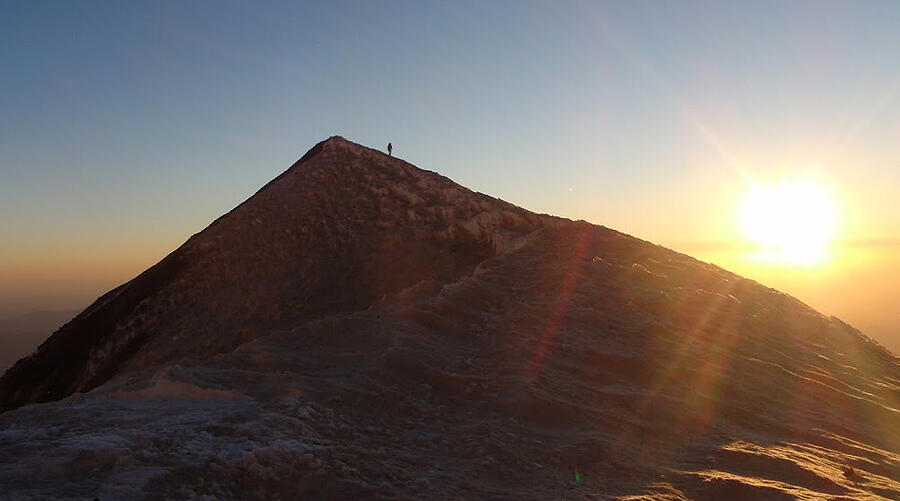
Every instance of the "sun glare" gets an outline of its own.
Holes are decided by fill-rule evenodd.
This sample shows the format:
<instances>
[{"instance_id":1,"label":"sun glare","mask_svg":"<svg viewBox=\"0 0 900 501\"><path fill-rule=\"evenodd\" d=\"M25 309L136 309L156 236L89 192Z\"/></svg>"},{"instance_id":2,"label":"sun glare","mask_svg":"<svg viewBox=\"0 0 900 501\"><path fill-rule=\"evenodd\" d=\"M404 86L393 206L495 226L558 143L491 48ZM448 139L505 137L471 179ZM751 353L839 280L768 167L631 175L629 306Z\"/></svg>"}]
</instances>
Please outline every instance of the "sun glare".
<instances>
[{"instance_id":1,"label":"sun glare","mask_svg":"<svg viewBox=\"0 0 900 501\"><path fill-rule=\"evenodd\" d=\"M814 182L798 180L784 180L774 185L754 184L742 198L739 205L739 219L745 237L756 246L754 256L761 260L808 266L819 264L825 259L827 247L834 235L836 223L835 205L826 190Z\"/></svg>"}]
</instances>

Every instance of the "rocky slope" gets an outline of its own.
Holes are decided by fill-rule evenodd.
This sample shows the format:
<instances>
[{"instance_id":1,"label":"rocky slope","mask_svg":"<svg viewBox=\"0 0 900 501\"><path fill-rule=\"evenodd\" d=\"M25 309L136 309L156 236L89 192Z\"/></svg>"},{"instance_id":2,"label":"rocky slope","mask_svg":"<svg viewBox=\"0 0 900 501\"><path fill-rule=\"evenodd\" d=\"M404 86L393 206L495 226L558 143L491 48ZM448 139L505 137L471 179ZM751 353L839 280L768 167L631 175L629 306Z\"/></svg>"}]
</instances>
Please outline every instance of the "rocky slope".
<instances>
[{"instance_id":1,"label":"rocky slope","mask_svg":"<svg viewBox=\"0 0 900 501\"><path fill-rule=\"evenodd\" d=\"M185 356L204 356L229 350L257 336L325 315L365 308L385 296L425 280L451 281L471 272L478 263L516 245L520 237L554 222L554 218L539 216L493 198L470 191L441 176L336 137L316 145L290 169L137 278L103 296L41 346L36 354L16 364L0 381L0 410L31 402L56 400L77 391L88 391L125 369L152 367Z\"/></svg>"},{"instance_id":2,"label":"rocky slope","mask_svg":"<svg viewBox=\"0 0 900 501\"><path fill-rule=\"evenodd\" d=\"M56 400L6 411L0 420L0 498L23 499L99 497L103 499L486 499L811 500L900 499L900 363L892 354L838 319L824 317L793 298L694 259L602 227L533 214L337 137L316 146L287 172L141 276L103 297L0 379L0 398L8 409L36 401Z\"/></svg>"}]
</instances>

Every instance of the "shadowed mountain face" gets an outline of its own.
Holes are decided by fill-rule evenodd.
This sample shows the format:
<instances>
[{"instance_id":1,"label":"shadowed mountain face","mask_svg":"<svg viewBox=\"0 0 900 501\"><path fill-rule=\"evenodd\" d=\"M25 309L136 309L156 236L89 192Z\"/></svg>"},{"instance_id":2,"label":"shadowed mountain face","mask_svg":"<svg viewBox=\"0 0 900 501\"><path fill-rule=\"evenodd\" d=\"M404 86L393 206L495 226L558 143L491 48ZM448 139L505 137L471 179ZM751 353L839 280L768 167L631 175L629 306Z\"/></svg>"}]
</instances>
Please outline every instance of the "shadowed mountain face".
<instances>
[{"instance_id":1,"label":"shadowed mountain face","mask_svg":"<svg viewBox=\"0 0 900 501\"><path fill-rule=\"evenodd\" d=\"M20 498L196 499L200 497L244 499L646 499L650 500L899 499L900 487L900 365L893 355L840 320L824 317L791 297L694 259L602 227L535 214L467 190L439 176L338 138L318 145L288 171L142 275L100 299L0 379L0 397L7 409L36 401L63 400L19 408L0 415L0 484Z\"/></svg>"},{"instance_id":2,"label":"shadowed mountain face","mask_svg":"<svg viewBox=\"0 0 900 501\"><path fill-rule=\"evenodd\" d=\"M512 246L524 235L556 221L552 217L535 215L499 200L471 192L438 175L339 138L333 138L314 147L301 160L243 204L208 227L155 266L128 283L106 294L42 345L37 354L18 363L0 381L0 408L60 399L76 391L88 391L123 370L151 367L186 356L202 357L229 350L257 336L324 315L367 308L382 297L428 279L446 283L471 272L478 263Z\"/></svg>"}]
</instances>

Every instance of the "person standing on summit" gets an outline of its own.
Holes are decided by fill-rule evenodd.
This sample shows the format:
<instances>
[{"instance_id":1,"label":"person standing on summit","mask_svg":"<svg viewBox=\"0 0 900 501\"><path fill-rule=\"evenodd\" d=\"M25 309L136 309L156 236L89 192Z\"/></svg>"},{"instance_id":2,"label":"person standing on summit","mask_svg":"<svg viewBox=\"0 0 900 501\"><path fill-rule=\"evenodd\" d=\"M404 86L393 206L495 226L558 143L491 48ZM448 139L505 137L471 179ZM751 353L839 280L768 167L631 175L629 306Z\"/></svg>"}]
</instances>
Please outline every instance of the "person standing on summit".
<instances>
[{"instance_id":1,"label":"person standing on summit","mask_svg":"<svg viewBox=\"0 0 900 501\"><path fill-rule=\"evenodd\" d=\"M389 156L392 156L392 145L390 141L387 146L387 149Z\"/></svg>"}]
</instances>

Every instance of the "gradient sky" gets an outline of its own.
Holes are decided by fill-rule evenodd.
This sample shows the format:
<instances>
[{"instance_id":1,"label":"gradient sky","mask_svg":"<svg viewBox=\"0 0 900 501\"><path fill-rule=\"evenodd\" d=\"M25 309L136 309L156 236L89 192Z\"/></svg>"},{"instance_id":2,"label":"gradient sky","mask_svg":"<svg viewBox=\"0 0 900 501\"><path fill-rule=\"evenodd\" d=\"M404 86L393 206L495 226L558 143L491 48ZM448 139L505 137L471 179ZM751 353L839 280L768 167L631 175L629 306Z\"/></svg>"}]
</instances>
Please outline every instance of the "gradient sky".
<instances>
[{"instance_id":1,"label":"gradient sky","mask_svg":"<svg viewBox=\"0 0 900 501\"><path fill-rule=\"evenodd\" d=\"M393 2L196 2L6 2L0 9L0 316L52 308L79 308L148 267L290 165L315 143L335 133L379 149L392 140L396 155L476 189L531 209L603 224L710 261L790 293L827 314L836 314L900 352L900 29L900 2L801 2ZM839 208L838 237L827 265L805 268L755 263L745 257L734 215L736 202L751 181L774 182L783 177L813 179L830 190Z\"/></svg>"}]
</instances>

